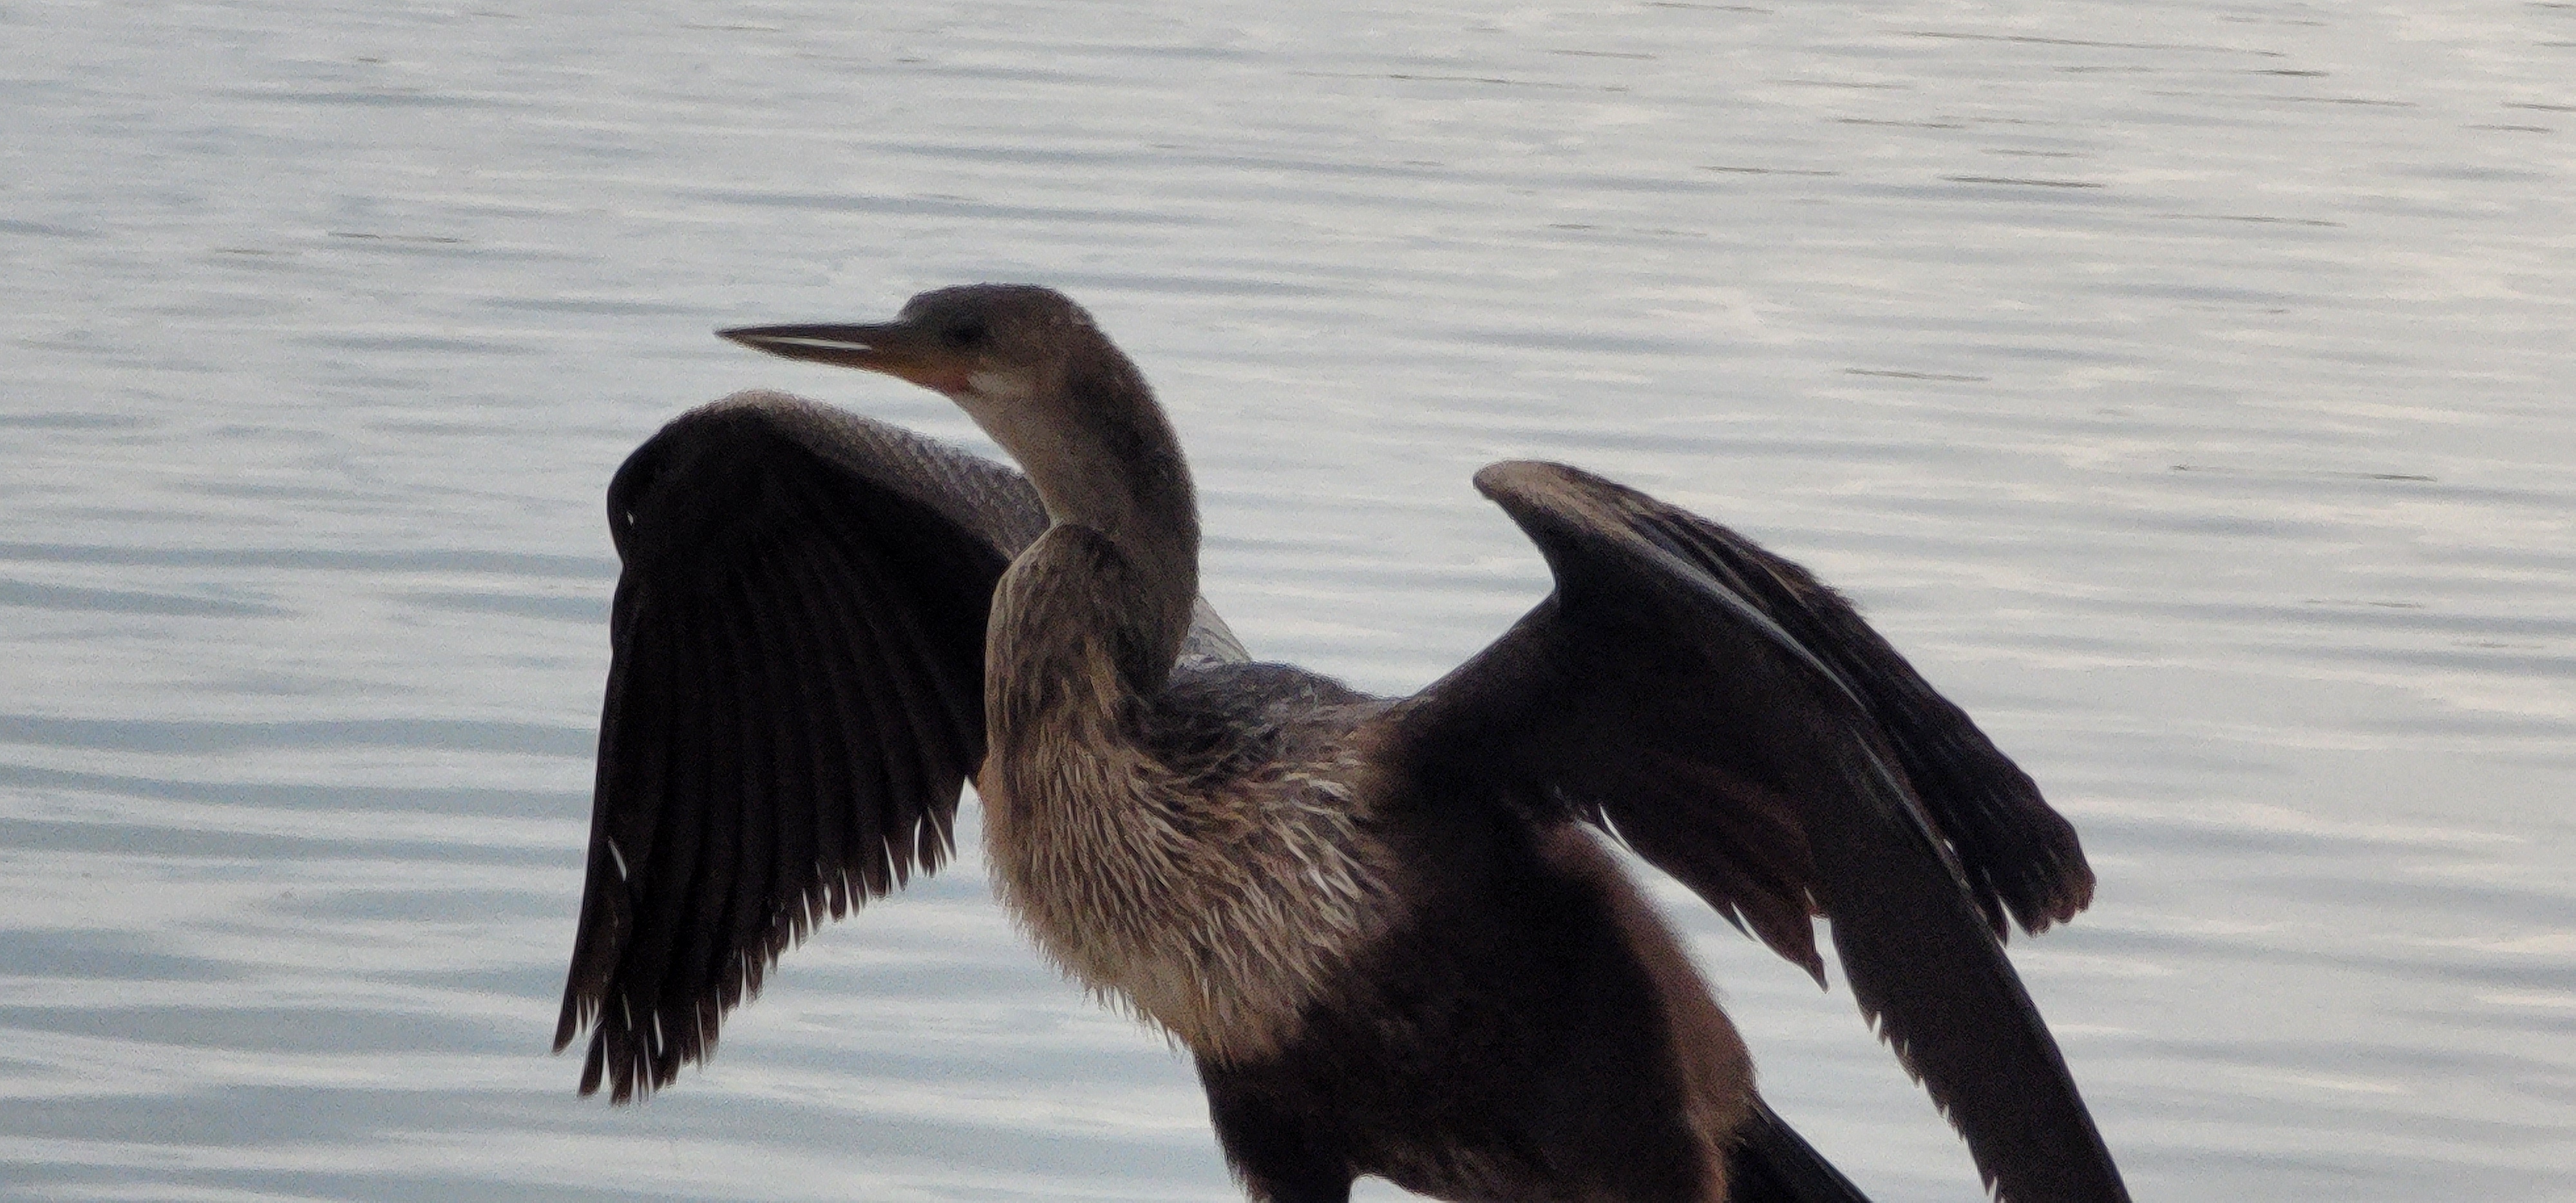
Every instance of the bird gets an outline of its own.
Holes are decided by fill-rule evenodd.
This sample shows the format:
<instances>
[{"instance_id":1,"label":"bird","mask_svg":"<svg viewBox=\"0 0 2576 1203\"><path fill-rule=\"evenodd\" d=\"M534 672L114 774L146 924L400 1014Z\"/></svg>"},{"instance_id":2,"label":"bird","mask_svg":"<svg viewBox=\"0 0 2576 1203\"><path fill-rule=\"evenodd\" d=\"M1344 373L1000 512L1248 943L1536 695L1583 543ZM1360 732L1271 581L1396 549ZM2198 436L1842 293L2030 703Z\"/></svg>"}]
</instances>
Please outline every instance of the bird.
<instances>
[{"instance_id":1,"label":"bird","mask_svg":"<svg viewBox=\"0 0 2576 1203\"><path fill-rule=\"evenodd\" d=\"M1762 1101L1746 1044L1615 850L1624 847L1826 985L1815 920L1822 917L1858 1008L1960 1132L1991 1194L2005 1203L2112 1203L2127 1191L2057 1046L2002 948L2012 925L2034 934L2088 906L2095 884L2073 828L1983 732L1817 577L1726 527L1569 465L1517 460L1482 468L1473 483L1537 544L1554 589L1485 649L1411 697L1379 698L1301 668L1255 660L1199 593L1200 514L1177 435L1141 372L1079 303L1041 285L973 284L920 293L886 323L742 327L721 336L781 356L883 373L945 394L1019 467L782 392L744 392L678 416L623 462L606 498L618 557L586 879L554 1050L590 1033L579 1090L637 1100L714 1053L720 1023L807 934L944 863L967 782L983 807L984 852L1001 902L1046 957L1093 996L1163 1032L1194 1063L1222 1155L1247 1197L1267 1203L1342 1203L1362 1176L1445 1200L1848 1203L1866 1197Z\"/></svg>"}]
</instances>

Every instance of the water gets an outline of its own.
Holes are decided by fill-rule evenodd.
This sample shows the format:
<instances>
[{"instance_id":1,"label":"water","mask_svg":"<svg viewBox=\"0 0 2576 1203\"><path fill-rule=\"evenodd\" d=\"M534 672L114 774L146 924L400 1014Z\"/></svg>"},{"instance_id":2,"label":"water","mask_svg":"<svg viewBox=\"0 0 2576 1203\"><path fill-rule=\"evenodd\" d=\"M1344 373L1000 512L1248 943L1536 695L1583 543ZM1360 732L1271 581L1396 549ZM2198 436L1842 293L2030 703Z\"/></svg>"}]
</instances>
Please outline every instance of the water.
<instances>
[{"instance_id":1,"label":"water","mask_svg":"<svg viewBox=\"0 0 2576 1203\"><path fill-rule=\"evenodd\" d=\"M971 433L942 400L886 381L752 357L707 336L718 325L881 316L916 288L969 279L1041 279L1084 298L1155 378L1193 452L1208 504L1208 592L1254 647L1383 690L1413 689L1484 643L1545 589L1536 555L1465 478L1506 455L1575 461L1730 521L1834 580L2039 778L2083 832L2103 886L2091 914L2015 951L2140 1199L2576 1199L2576 615L2576 387L2576 7L2561 3L1570 4L1566 6L525 4L0 6L0 513L0 1197L37 1199L1228 1199L1188 1069L1156 1039L1081 1002L1008 930L972 860L798 950L706 1070L635 1110L574 1098L577 1064L543 1056L575 910L612 561L597 498L620 456L679 408L752 384L790 388L960 439ZM1974 1198L1966 1154L1850 1011L1667 887L1786 1113L1882 1201Z\"/></svg>"}]
</instances>

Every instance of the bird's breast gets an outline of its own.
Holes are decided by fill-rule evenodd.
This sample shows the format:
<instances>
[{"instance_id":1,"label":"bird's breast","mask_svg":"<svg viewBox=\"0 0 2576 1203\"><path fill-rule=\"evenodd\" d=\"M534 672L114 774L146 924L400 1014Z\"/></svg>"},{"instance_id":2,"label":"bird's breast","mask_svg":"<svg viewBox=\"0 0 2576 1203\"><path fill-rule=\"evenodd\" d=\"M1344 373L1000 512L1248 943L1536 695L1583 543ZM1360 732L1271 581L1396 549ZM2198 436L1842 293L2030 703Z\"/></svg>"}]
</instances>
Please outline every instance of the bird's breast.
<instances>
[{"instance_id":1,"label":"bird's breast","mask_svg":"<svg viewBox=\"0 0 2576 1203\"><path fill-rule=\"evenodd\" d=\"M995 748L978 783L987 807L986 846L1003 899L1050 957L1097 994L1132 1008L1201 1055L1231 1062L1269 1055L1297 1033L1301 1014L1390 922L1387 857L1358 814L1355 764L1276 765L1203 792L1172 776L1135 748L1035 748Z\"/></svg>"}]
</instances>

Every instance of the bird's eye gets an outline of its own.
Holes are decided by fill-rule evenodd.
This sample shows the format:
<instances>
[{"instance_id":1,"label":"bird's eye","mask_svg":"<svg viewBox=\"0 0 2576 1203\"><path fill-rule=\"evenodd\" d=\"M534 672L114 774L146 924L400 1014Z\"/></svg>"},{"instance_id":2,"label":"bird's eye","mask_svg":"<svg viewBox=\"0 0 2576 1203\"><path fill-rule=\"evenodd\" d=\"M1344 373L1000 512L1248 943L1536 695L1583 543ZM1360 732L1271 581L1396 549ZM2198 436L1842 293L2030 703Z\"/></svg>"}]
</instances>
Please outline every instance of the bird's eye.
<instances>
[{"instance_id":1,"label":"bird's eye","mask_svg":"<svg viewBox=\"0 0 2576 1203\"><path fill-rule=\"evenodd\" d=\"M973 319L962 319L947 326L942 333L943 340L950 346L957 349L970 349L980 345L986 340L988 332L983 322Z\"/></svg>"}]
</instances>

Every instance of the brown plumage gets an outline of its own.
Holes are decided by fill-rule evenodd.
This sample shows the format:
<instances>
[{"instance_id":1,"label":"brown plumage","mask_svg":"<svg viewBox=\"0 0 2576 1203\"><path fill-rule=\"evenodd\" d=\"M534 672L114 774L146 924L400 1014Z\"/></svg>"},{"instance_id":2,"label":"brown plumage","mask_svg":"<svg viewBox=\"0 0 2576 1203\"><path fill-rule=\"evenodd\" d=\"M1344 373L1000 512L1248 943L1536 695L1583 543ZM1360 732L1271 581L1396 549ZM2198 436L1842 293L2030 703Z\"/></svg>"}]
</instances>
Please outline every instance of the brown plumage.
<instances>
[{"instance_id":1,"label":"brown plumage","mask_svg":"<svg viewBox=\"0 0 2576 1203\"><path fill-rule=\"evenodd\" d=\"M1759 1101L1746 1049L1671 934L1603 846L1618 838L1822 982L1812 918L1825 915L1858 1002L1959 1128L1999 1197L2019 1203L2125 1200L2125 1190L2056 1049L2000 948L2009 920L2033 932L2083 909L2093 885L2072 831L2013 764L1825 586L1731 531L1570 467L1498 463L1475 478L1547 556L1557 589L1491 647L1411 699L1376 699L1292 667L1253 663L1197 594L1198 514L1176 439L1140 375L1077 305L1045 288L982 285L923 294L894 323L728 331L747 346L894 374L950 395L1021 464L1028 476L868 420L775 394L744 394L683 416L634 453L609 490L621 558L587 888L556 1046L593 1027L582 1088L636 1098L712 1051L719 1020L810 927L939 864L965 779L985 801L987 853L1005 903L1048 956L1097 995L1163 1028L1194 1055L1224 1152L1257 1200L1334 1203L1364 1174L1446 1199L1709 1203L1861 1197Z\"/></svg>"}]
</instances>

